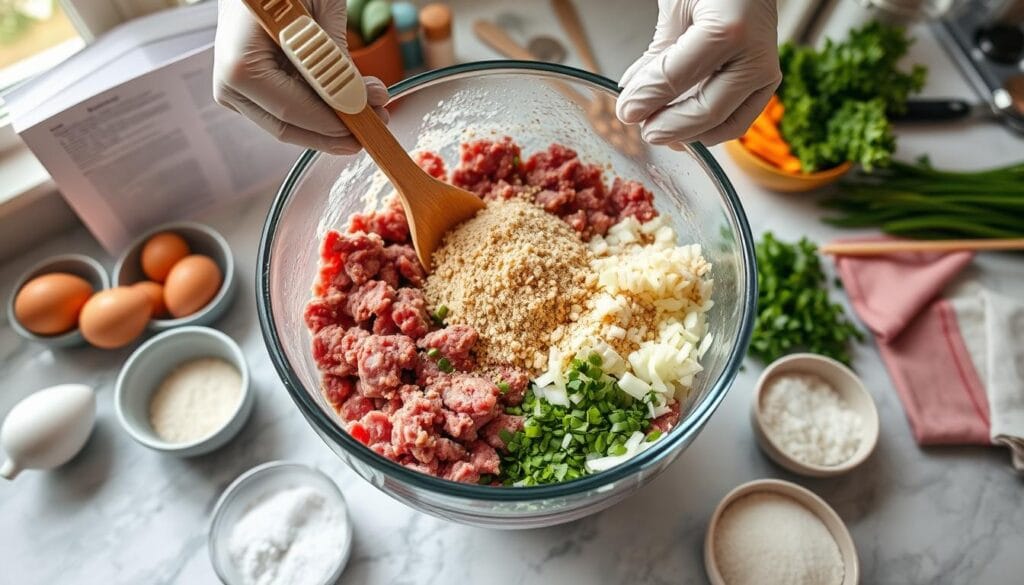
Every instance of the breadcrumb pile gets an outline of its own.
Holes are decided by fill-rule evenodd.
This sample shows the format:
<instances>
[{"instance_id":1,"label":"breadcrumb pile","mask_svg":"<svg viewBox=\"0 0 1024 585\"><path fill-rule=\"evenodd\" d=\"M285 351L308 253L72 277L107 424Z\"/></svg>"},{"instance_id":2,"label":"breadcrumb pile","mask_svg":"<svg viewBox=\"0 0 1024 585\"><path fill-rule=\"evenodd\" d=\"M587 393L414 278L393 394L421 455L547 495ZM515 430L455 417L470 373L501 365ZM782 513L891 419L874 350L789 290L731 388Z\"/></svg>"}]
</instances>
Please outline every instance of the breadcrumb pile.
<instances>
[{"instance_id":1,"label":"breadcrumb pile","mask_svg":"<svg viewBox=\"0 0 1024 585\"><path fill-rule=\"evenodd\" d=\"M492 201L475 217L451 231L433 257L434 271L427 280L424 290L429 305L435 309L443 305L448 308L447 323L471 325L481 334L476 350L480 366L514 365L535 373L544 370L548 360L548 349L559 342L569 325L580 318L597 288L595 275L590 265L592 256L577 234L561 219L526 201L513 199L505 201Z\"/></svg>"}]
</instances>

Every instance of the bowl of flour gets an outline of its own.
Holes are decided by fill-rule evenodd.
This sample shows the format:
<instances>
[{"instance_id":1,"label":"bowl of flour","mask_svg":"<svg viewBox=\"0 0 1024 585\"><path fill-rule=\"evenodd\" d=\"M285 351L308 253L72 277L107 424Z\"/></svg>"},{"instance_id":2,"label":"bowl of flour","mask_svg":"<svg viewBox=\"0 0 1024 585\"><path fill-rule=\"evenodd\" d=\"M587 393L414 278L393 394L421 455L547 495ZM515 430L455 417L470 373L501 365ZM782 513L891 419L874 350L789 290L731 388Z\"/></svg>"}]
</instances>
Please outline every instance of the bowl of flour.
<instances>
[{"instance_id":1,"label":"bowl of flour","mask_svg":"<svg viewBox=\"0 0 1024 585\"><path fill-rule=\"evenodd\" d=\"M336 583L347 563L352 545L352 525L344 497L335 483L320 471L299 463L276 461L257 466L244 473L228 486L216 504L209 527L208 544L212 564L220 580L228 585L269 585L284 584L323 585Z\"/></svg>"},{"instance_id":2,"label":"bowl of flour","mask_svg":"<svg viewBox=\"0 0 1024 585\"><path fill-rule=\"evenodd\" d=\"M813 477L830 477L846 473L864 462L875 449L879 433L879 421L876 407L870 393L853 371L835 360L815 354L803 353L786 356L770 364L758 381L751 412L751 422L760 447L777 464L797 474Z\"/></svg>"}]
</instances>

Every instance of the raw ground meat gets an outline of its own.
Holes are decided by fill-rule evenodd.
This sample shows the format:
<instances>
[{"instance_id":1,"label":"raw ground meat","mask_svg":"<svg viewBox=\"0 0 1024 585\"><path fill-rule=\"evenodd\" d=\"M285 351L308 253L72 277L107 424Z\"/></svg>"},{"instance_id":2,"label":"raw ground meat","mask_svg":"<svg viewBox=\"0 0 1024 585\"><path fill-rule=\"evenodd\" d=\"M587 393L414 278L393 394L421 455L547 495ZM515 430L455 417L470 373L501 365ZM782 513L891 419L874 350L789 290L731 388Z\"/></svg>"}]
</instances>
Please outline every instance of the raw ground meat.
<instances>
[{"instance_id":1,"label":"raw ground meat","mask_svg":"<svg viewBox=\"0 0 1024 585\"><path fill-rule=\"evenodd\" d=\"M399 199L394 195L385 204L383 209L363 214L359 212L351 215L349 221L348 232L352 233L359 232L376 233L386 242L403 243L409 239L409 226Z\"/></svg>"},{"instance_id":2,"label":"raw ground meat","mask_svg":"<svg viewBox=\"0 0 1024 585\"><path fill-rule=\"evenodd\" d=\"M344 422L349 434L378 454L413 470L461 482L491 481L500 473L500 452L506 448L500 434L522 430L524 417L504 414L504 407L520 405L530 382L527 372L506 365L477 372L473 349L479 338L477 331L464 325L437 326L421 290L427 277L409 241L409 226L399 199L392 197L378 211L351 214L346 232L328 231L322 240L320 269L313 287L314 298L306 305L303 317L313 336L312 354L322 374L322 393ZM586 240L628 216L645 222L655 216L652 193L637 182L616 178L606 186L602 167L582 162L574 150L556 144L523 160L520 147L507 137L496 140L477 140L461 144L459 164L450 173L437 153L419 152L414 159L429 175L470 190L485 199L527 198L564 220ZM652 422L652 428L667 430L679 421L679 408L676 404L671 412ZM442 356L453 366L444 371L437 364ZM435 348L441 355L431 359L426 353ZM509 385L503 394L497 383Z\"/></svg>"}]
</instances>

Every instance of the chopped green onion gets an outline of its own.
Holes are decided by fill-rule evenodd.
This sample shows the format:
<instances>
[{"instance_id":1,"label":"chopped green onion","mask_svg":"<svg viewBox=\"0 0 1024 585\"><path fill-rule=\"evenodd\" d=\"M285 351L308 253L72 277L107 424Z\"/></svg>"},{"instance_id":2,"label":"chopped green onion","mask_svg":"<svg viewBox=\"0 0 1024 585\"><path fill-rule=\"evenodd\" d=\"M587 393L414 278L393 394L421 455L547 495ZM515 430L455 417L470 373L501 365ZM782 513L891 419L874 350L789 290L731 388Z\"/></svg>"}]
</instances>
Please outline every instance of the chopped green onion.
<instances>
[{"instance_id":1,"label":"chopped green onion","mask_svg":"<svg viewBox=\"0 0 1024 585\"><path fill-rule=\"evenodd\" d=\"M446 373L450 373L454 371L454 368L451 363L447 358L443 357L437 361L438 368L442 371Z\"/></svg>"},{"instance_id":2,"label":"chopped green onion","mask_svg":"<svg viewBox=\"0 0 1024 585\"><path fill-rule=\"evenodd\" d=\"M507 382L501 381L497 382L497 386L502 394L507 394L510 390L510 386Z\"/></svg>"},{"instance_id":3,"label":"chopped green onion","mask_svg":"<svg viewBox=\"0 0 1024 585\"><path fill-rule=\"evenodd\" d=\"M656 429L648 434L645 439L646 442L652 442L656 440L662 436L662 432Z\"/></svg>"},{"instance_id":4,"label":"chopped green onion","mask_svg":"<svg viewBox=\"0 0 1024 585\"><path fill-rule=\"evenodd\" d=\"M441 353L439 349L435 348L430 348L427 352L427 356L432 359L436 359L441 356Z\"/></svg>"}]
</instances>

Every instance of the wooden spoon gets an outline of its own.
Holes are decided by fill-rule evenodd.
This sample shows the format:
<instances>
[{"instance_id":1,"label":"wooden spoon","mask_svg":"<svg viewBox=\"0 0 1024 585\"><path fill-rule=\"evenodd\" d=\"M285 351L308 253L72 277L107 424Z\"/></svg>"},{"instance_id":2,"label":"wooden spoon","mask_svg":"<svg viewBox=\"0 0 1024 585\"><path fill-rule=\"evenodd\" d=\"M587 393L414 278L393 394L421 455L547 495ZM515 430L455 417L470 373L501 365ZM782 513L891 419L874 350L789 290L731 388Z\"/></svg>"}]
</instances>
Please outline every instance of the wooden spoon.
<instances>
[{"instance_id":1,"label":"wooden spoon","mask_svg":"<svg viewBox=\"0 0 1024 585\"><path fill-rule=\"evenodd\" d=\"M596 133L630 156L638 156L643 149L638 127L624 125L615 117L613 100L608 96L600 95L591 100L569 85L552 81L552 86L582 108ZM513 59L537 61L537 57L507 34L504 29L489 21L480 19L474 22L474 32L479 39L504 56Z\"/></svg>"},{"instance_id":2,"label":"wooden spoon","mask_svg":"<svg viewBox=\"0 0 1024 585\"><path fill-rule=\"evenodd\" d=\"M638 125L629 126L620 121L615 112L615 102L610 96L600 95L594 101L588 114L599 133L607 136L612 144L632 155L637 155L643 148ZM598 75L602 74L580 18L571 0L551 0L552 7L558 19L587 70ZM603 127L598 129L599 124Z\"/></svg>"},{"instance_id":3,"label":"wooden spoon","mask_svg":"<svg viewBox=\"0 0 1024 585\"><path fill-rule=\"evenodd\" d=\"M379 117L367 103L365 86L359 72L348 56L313 19L299 0L244 0L264 28L310 85L337 114L388 178L397 191L407 218L414 247L421 264L429 273L431 266L431 257L446 233L484 208L484 202L474 194L431 177L416 164Z\"/></svg>"}]
</instances>

